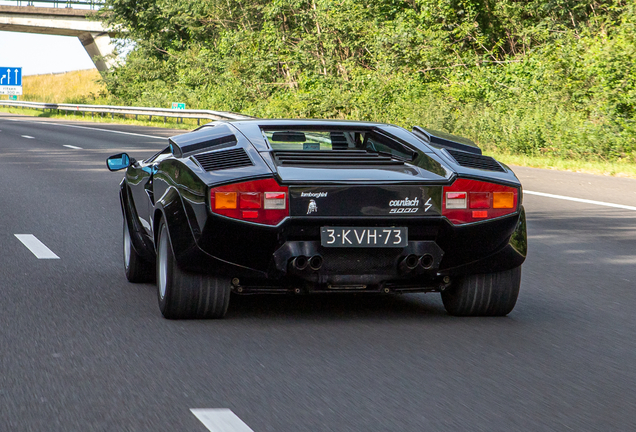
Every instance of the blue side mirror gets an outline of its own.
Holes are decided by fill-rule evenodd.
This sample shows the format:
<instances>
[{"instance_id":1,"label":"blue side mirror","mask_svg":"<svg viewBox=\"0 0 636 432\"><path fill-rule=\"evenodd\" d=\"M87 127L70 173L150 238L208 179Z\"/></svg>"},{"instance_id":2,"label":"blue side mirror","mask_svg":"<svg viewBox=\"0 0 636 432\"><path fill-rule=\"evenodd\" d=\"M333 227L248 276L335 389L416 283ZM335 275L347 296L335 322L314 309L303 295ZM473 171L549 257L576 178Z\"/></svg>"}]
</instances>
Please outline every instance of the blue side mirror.
<instances>
[{"instance_id":1,"label":"blue side mirror","mask_svg":"<svg viewBox=\"0 0 636 432\"><path fill-rule=\"evenodd\" d=\"M110 171L117 171L129 167L131 163L131 160L127 153L120 154L114 155L107 159L107 166Z\"/></svg>"}]
</instances>

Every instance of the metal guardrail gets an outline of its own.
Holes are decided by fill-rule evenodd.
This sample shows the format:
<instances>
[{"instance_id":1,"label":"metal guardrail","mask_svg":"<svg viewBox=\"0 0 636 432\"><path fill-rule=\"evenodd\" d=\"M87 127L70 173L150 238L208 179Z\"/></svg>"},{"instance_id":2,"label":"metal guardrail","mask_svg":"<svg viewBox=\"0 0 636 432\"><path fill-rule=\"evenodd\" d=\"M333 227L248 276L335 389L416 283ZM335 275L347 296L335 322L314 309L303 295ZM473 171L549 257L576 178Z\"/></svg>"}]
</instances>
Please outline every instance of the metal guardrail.
<instances>
[{"instance_id":1,"label":"metal guardrail","mask_svg":"<svg viewBox=\"0 0 636 432\"><path fill-rule=\"evenodd\" d=\"M7 106L14 107L47 110L56 110L70 112L77 112L97 114L111 114L112 119L116 115L120 115L149 116L149 120L152 121L152 117L164 117L164 122L166 117L177 118L197 119L197 124L200 124L200 120L236 120L254 118L249 116L228 112L205 110L178 110L162 108L136 107L97 105L67 104L59 104L35 102L17 101L0 101L0 106Z\"/></svg>"},{"instance_id":2,"label":"metal guardrail","mask_svg":"<svg viewBox=\"0 0 636 432\"><path fill-rule=\"evenodd\" d=\"M82 6L87 6L91 9L95 9L100 7L104 4L102 0L12 0L19 6L39 6L43 5L46 7L58 7L71 8L75 5Z\"/></svg>"}]
</instances>

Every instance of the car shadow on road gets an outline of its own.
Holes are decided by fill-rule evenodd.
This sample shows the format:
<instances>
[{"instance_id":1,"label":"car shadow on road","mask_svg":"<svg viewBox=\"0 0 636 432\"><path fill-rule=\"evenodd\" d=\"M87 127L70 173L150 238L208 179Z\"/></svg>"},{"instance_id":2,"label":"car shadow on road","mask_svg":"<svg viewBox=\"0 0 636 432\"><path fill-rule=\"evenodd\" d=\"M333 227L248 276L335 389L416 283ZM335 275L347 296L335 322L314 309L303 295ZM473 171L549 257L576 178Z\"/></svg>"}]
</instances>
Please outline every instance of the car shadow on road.
<instances>
[{"instance_id":1,"label":"car shadow on road","mask_svg":"<svg viewBox=\"0 0 636 432\"><path fill-rule=\"evenodd\" d=\"M362 318L400 318L447 317L438 293L421 294L390 295L372 294L339 294L285 295L233 295L226 319L263 318L291 318L320 319L331 318L335 319Z\"/></svg>"}]
</instances>

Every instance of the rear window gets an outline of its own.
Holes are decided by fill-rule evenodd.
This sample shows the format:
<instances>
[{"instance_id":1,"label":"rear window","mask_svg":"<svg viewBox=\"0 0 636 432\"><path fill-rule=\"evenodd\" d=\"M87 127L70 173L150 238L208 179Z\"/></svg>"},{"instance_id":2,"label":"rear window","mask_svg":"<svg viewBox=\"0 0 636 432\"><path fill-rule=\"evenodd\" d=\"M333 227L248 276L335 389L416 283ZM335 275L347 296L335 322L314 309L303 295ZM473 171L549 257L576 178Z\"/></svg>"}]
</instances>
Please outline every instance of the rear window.
<instances>
[{"instance_id":1,"label":"rear window","mask_svg":"<svg viewBox=\"0 0 636 432\"><path fill-rule=\"evenodd\" d=\"M262 130L263 135L269 143L270 147L275 151L332 151L355 150L364 150L369 152L386 154L403 160L412 160L415 155L413 151L399 142L375 131L369 131L335 130L331 131L319 130Z\"/></svg>"}]
</instances>

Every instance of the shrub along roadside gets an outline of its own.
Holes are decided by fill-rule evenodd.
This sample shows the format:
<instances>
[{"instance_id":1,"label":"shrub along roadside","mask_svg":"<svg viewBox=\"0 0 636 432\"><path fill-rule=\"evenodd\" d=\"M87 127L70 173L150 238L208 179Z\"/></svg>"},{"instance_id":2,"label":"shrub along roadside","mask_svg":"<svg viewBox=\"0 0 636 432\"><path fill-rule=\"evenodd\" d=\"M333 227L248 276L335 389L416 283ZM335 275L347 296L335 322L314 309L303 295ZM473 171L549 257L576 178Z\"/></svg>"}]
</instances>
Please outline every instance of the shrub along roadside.
<instances>
[{"instance_id":1,"label":"shrub along roadside","mask_svg":"<svg viewBox=\"0 0 636 432\"><path fill-rule=\"evenodd\" d=\"M128 29L127 35L137 43L125 64L103 77L115 104L166 106L173 101L187 102L188 107L241 112L260 117L309 117L383 121L406 126L421 125L469 137L487 151L570 160L636 162L636 16L634 3L620 0L530 0L523 2L508 0L380 0L371 3L358 0L335 2L324 0L250 0L238 3L195 0L156 0L141 8L137 0L106 0L112 11L109 20Z\"/></svg>"}]
</instances>

